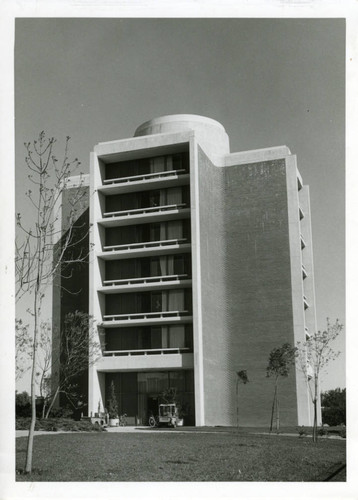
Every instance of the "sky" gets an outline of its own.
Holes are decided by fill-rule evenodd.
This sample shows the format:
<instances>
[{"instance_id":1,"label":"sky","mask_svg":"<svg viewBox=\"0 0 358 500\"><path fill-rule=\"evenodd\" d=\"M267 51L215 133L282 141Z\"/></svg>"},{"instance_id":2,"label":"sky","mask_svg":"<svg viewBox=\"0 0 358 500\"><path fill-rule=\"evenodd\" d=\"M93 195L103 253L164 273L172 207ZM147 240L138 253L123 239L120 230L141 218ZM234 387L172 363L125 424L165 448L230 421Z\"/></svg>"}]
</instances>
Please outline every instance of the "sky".
<instances>
[{"instance_id":1,"label":"sky","mask_svg":"<svg viewBox=\"0 0 358 500\"><path fill-rule=\"evenodd\" d=\"M17 19L15 27L15 181L16 211L32 215L22 196L26 189L25 149L24 142L34 140L41 130L57 138L59 156L66 136L71 136L73 156L81 159L83 172L88 173L90 152L96 143L130 137L141 123L157 116L182 113L203 115L219 121L229 135L231 152L285 145L297 156L298 167L305 184L310 186L317 314L318 329L324 329L327 319L345 321L345 19L91 19L44 19ZM322 390L345 386L345 336L341 335L335 347L343 353L330 367L322 382ZM19 304L19 312L27 308Z\"/></svg>"}]
</instances>

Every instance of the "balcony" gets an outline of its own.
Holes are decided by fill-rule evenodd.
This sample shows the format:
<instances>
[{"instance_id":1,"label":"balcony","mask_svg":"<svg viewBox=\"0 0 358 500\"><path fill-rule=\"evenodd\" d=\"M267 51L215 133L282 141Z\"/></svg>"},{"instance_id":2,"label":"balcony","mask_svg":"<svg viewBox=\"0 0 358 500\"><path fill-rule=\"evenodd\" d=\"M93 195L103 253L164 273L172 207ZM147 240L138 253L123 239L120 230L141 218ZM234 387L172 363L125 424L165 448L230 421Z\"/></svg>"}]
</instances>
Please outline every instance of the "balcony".
<instances>
[{"instance_id":1,"label":"balcony","mask_svg":"<svg viewBox=\"0 0 358 500\"><path fill-rule=\"evenodd\" d=\"M160 370L175 369L192 369L194 366L194 353L188 348L163 349L122 351L104 351L103 355L96 365L97 370L102 372L121 371L136 371L152 369Z\"/></svg>"},{"instance_id":2,"label":"balcony","mask_svg":"<svg viewBox=\"0 0 358 500\"><path fill-rule=\"evenodd\" d=\"M312 337L311 336L307 327L305 327L305 339L308 340Z\"/></svg>"},{"instance_id":3,"label":"balcony","mask_svg":"<svg viewBox=\"0 0 358 500\"><path fill-rule=\"evenodd\" d=\"M179 169L175 170L170 170L151 173L110 179L105 179L102 186L98 186L97 189L105 194L118 194L124 192L138 191L157 188L160 184L161 188L173 186L178 186L188 184L190 177L186 169Z\"/></svg>"},{"instance_id":4,"label":"balcony","mask_svg":"<svg viewBox=\"0 0 358 500\"><path fill-rule=\"evenodd\" d=\"M150 254L159 255L190 252L191 245L186 238L176 238L178 239L163 240L135 243L131 243L118 245L106 246L102 247L104 251L97 254L98 257L107 260L113 260L131 257L141 257Z\"/></svg>"},{"instance_id":5,"label":"balcony","mask_svg":"<svg viewBox=\"0 0 358 500\"><path fill-rule=\"evenodd\" d=\"M131 291L152 290L159 288L160 290L179 287L182 288L186 288L191 286L192 282L191 278L189 278L188 274L180 274L175 275L155 276L135 278L114 280L104 280L102 287L98 288L98 291L105 294L118 293Z\"/></svg>"},{"instance_id":6,"label":"balcony","mask_svg":"<svg viewBox=\"0 0 358 500\"><path fill-rule=\"evenodd\" d=\"M309 308L309 304L306 296L304 294L303 298L304 308L305 310Z\"/></svg>"},{"instance_id":7,"label":"balcony","mask_svg":"<svg viewBox=\"0 0 358 500\"><path fill-rule=\"evenodd\" d=\"M301 221L304 217L305 216L303 210L302 211L301 207L299 207L299 218Z\"/></svg>"},{"instance_id":8,"label":"balcony","mask_svg":"<svg viewBox=\"0 0 358 500\"><path fill-rule=\"evenodd\" d=\"M161 324L168 324L191 323L194 319L189 311L160 311L158 312L153 312L135 313L112 315L103 315L103 321L100 326L108 328L116 328L122 326L135 326L148 325L146 326Z\"/></svg>"},{"instance_id":9,"label":"balcony","mask_svg":"<svg viewBox=\"0 0 358 500\"><path fill-rule=\"evenodd\" d=\"M172 220L180 218L190 218L190 208L186 208L186 203L179 203L181 204L176 204L150 207L128 210L112 212L106 212L103 214L103 218L98 220L98 223L105 227L113 227L123 225L130 225L142 222L146 223L157 222L164 220Z\"/></svg>"}]
</instances>

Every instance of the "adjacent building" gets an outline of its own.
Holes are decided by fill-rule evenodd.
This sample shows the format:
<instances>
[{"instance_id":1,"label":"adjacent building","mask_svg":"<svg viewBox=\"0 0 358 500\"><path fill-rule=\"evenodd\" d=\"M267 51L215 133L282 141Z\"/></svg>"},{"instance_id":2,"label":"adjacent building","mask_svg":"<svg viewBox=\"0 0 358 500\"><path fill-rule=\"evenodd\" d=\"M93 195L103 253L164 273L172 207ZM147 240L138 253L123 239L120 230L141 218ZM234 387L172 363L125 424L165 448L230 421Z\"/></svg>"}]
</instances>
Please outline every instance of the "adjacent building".
<instances>
[{"instance_id":1,"label":"adjacent building","mask_svg":"<svg viewBox=\"0 0 358 500\"><path fill-rule=\"evenodd\" d=\"M52 360L51 379L52 391L55 393L62 375L61 368L61 355L63 356L61 346L63 329L66 315L77 310L85 313L89 311L89 206L89 175L80 175L69 178L66 182L66 186L57 202L56 237L54 244L54 262L63 250L63 243L68 238L69 224L69 216L75 202L76 206L76 222L71 224L71 243L65 251L62 260L70 260L72 264L62 264L60 272L55 274L52 289ZM71 380L72 384L78 386L76 390L79 394L85 409L87 405L88 385L87 368ZM66 406L68 399L65 394L59 393L55 406Z\"/></svg>"},{"instance_id":2,"label":"adjacent building","mask_svg":"<svg viewBox=\"0 0 358 500\"><path fill-rule=\"evenodd\" d=\"M151 120L139 126L132 138L98 144L91 155L90 186L91 197L90 211L92 255L89 266L89 312L95 317L103 356L89 368L89 413L107 406L110 384L114 381L121 412L127 414L129 423L146 424L150 413L157 411L158 397L167 387L175 387L181 402L187 409L186 423L198 426L237 425L268 425L273 397L273 381L265 376L270 351L286 342L304 341L316 328L309 190L303 183L297 168L296 158L286 146L234 153L230 153L228 136L223 126L215 120L195 115L170 115ZM291 374L280 383L280 413L282 425L309 425L311 421L310 401L306 381L298 369L293 368ZM237 375L245 370L250 382L243 384Z\"/></svg>"}]
</instances>

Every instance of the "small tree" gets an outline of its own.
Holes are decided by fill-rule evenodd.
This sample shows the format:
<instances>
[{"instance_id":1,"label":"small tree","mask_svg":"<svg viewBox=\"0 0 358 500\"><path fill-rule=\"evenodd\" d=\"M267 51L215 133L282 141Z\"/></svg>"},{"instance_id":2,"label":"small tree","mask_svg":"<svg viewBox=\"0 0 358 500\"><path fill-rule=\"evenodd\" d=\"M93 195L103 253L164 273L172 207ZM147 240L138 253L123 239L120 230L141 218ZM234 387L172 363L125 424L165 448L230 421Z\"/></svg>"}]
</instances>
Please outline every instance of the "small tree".
<instances>
[{"instance_id":1,"label":"small tree","mask_svg":"<svg viewBox=\"0 0 358 500\"><path fill-rule=\"evenodd\" d=\"M29 294L32 299L32 305L28 310L32 317L32 357L31 380L31 402L32 414L28 440L25 469L26 473L30 473L32 469L32 462L33 440L36 418L36 377L38 340L41 320L42 302L47 288L57 276L69 276L71 272L71 266L76 262L86 261L88 254L88 249L79 252L77 245L79 238L85 240L89 230L85 227L81 228L78 223L79 215L83 207L82 201L86 196L86 191L83 187L83 180L80 180L78 187L72 191L71 203L67 212L67 219L61 228L59 222L62 212L62 194L66 191L69 178L73 170L78 167L80 163L77 158L70 160L68 156L69 137L67 137L63 159L59 162L54 153L55 138L46 139L45 133L41 132L37 141L25 143L26 153L25 162L29 172L28 177L33 186L33 190L29 189L25 194L33 208L35 216L33 223L26 224L20 213L16 214L17 227L20 232L20 242L16 241L16 254L15 258L16 278L16 296L18 300L23 294ZM61 238L61 245L55 244ZM55 247L57 250L54 260ZM61 229L65 226L66 230Z\"/></svg>"},{"instance_id":2,"label":"small tree","mask_svg":"<svg viewBox=\"0 0 358 500\"><path fill-rule=\"evenodd\" d=\"M248 376L247 374L247 370L241 370L236 372L237 377L236 382L236 403L237 407L236 409L237 425L237 429L239 426L239 384L240 382L245 385L249 382Z\"/></svg>"},{"instance_id":3,"label":"small tree","mask_svg":"<svg viewBox=\"0 0 358 500\"><path fill-rule=\"evenodd\" d=\"M162 392L160 396L160 401L161 399L162 404L177 404L178 402L177 389L173 387L169 387Z\"/></svg>"},{"instance_id":4,"label":"small tree","mask_svg":"<svg viewBox=\"0 0 358 500\"><path fill-rule=\"evenodd\" d=\"M279 406L278 383L280 377L288 377L291 366L295 363L296 348L294 348L288 343L284 343L280 348L275 348L270 352L268 365L266 373L267 377L274 376L275 382L274 396L272 406L270 428L270 432L272 431L274 414L276 407L276 431L278 432L280 427Z\"/></svg>"},{"instance_id":5,"label":"small tree","mask_svg":"<svg viewBox=\"0 0 358 500\"><path fill-rule=\"evenodd\" d=\"M334 360L339 356L340 352L336 351L332 348L332 343L343 330L343 326L338 319L332 325L327 317L327 327L325 331L315 333L308 339L304 342L297 342L297 358L299 366L304 375L307 382L314 410L313 433L312 432L313 441L317 443L317 407L319 395L319 384L322 372L330 362Z\"/></svg>"},{"instance_id":6,"label":"small tree","mask_svg":"<svg viewBox=\"0 0 358 500\"><path fill-rule=\"evenodd\" d=\"M181 419L188 415L190 408L188 403L184 403L182 399L178 395L177 388L173 387L169 387L163 391L160 396L160 400L161 404L176 404L177 414L180 419Z\"/></svg>"},{"instance_id":7,"label":"small tree","mask_svg":"<svg viewBox=\"0 0 358 500\"><path fill-rule=\"evenodd\" d=\"M88 370L88 367L95 363L99 359L101 351L100 343L96 341L94 333L93 320L87 313L76 311L66 315L63 328L61 332L59 359L52 359L49 367L60 366L60 372L56 378L57 384L51 384L51 394L49 399L50 403L46 415L47 419L55 401L60 392L65 395L70 403L75 407L74 399L78 398L76 382L76 378Z\"/></svg>"},{"instance_id":8,"label":"small tree","mask_svg":"<svg viewBox=\"0 0 358 500\"><path fill-rule=\"evenodd\" d=\"M108 410L109 418L114 419L118 418L118 404L115 389L114 381L112 380L110 388L110 397L108 403Z\"/></svg>"},{"instance_id":9,"label":"small tree","mask_svg":"<svg viewBox=\"0 0 358 500\"><path fill-rule=\"evenodd\" d=\"M22 378L22 377L30 368L28 361L31 356L31 350L32 341L31 337L29 333L29 325L24 325L21 319L15 319L15 338L16 346L15 344L16 364L16 381Z\"/></svg>"},{"instance_id":10,"label":"small tree","mask_svg":"<svg viewBox=\"0 0 358 500\"><path fill-rule=\"evenodd\" d=\"M39 354L37 357L37 369L36 373L37 379L37 384L39 388L40 396L43 402L42 411L42 418L44 418L47 404L51 397L51 377L53 353L52 352L52 328L48 322L41 322L38 340L38 348Z\"/></svg>"}]
</instances>

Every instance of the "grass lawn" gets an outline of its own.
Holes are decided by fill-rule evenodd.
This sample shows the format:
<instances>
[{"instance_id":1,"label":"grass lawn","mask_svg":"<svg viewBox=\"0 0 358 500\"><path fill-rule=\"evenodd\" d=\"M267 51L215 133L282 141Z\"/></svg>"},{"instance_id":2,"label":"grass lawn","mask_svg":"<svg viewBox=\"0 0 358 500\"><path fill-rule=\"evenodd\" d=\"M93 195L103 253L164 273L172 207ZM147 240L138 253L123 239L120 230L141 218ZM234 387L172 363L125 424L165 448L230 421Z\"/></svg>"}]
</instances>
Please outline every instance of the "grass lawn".
<instances>
[{"instance_id":1,"label":"grass lawn","mask_svg":"<svg viewBox=\"0 0 358 500\"><path fill-rule=\"evenodd\" d=\"M16 480L21 481L322 481L346 461L346 440L321 439L315 444L308 438L271 435L251 435L247 431L239 432L232 430L180 433L175 431L168 433L160 432L148 433L144 431L136 433L80 433L45 435L34 436L33 474L29 475L17 474ZM18 471L24 468L26 451L27 437L16 438L16 458ZM339 481L345 481L344 472L339 475Z\"/></svg>"}]
</instances>

